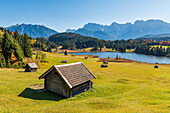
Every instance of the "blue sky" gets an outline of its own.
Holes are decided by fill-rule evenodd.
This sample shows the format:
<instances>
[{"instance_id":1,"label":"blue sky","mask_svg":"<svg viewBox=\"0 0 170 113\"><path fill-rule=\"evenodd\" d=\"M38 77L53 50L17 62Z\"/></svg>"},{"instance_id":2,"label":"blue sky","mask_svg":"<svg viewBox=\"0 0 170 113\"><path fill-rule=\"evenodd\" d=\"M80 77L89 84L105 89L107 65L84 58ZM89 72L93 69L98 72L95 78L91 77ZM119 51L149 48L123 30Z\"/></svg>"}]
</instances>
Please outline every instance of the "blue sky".
<instances>
[{"instance_id":1,"label":"blue sky","mask_svg":"<svg viewBox=\"0 0 170 113\"><path fill-rule=\"evenodd\" d=\"M9 25L25 23L38 24L44 25L54 29L57 31L62 32L66 30L68 28L73 28L77 29L78 28L83 27L83 25L89 22L93 22L106 25L110 25L113 22L124 23L128 22L132 22L132 23L136 20L159 19L163 20L170 23L170 0L0 0L0 10L1 14L0 19L0 26L4 27Z\"/></svg>"}]
</instances>

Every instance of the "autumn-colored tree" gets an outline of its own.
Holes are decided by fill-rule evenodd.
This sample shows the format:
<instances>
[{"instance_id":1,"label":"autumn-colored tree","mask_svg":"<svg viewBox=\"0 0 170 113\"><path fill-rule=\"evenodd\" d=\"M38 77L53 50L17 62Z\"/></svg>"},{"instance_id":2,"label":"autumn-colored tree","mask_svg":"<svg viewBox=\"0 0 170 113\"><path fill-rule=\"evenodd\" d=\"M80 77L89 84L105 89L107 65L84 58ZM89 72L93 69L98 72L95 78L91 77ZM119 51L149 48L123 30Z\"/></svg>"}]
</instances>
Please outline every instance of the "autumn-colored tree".
<instances>
[{"instance_id":1,"label":"autumn-colored tree","mask_svg":"<svg viewBox=\"0 0 170 113\"><path fill-rule=\"evenodd\" d=\"M17 59L12 51L11 56L11 60L10 58L11 63L15 63L17 60Z\"/></svg>"}]
</instances>

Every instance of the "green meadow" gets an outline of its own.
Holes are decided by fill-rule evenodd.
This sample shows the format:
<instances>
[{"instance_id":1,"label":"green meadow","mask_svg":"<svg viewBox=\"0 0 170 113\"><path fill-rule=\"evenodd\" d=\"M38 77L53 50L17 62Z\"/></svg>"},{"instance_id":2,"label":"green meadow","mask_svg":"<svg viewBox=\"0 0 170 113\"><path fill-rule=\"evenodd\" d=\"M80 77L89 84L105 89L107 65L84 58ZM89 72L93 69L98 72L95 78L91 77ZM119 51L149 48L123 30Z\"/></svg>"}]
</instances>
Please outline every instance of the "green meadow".
<instances>
[{"instance_id":1,"label":"green meadow","mask_svg":"<svg viewBox=\"0 0 170 113\"><path fill-rule=\"evenodd\" d=\"M95 113L111 112L124 113L166 113L170 112L170 65L159 65L158 69L154 69L154 64L139 63L135 62L131 63L121 63L109 62L109 68L101 68L101 62L95 62L99 59L95 58L84 59L84 57L76 56L70 56L72 55L65 56L61 54L56 54L46 53L49 63L41 63L41 69L34 73L24 72L24 69L0 69L0 112L19 113L52 113L56 112L75 113L88 113L86 112ZM93 84L93 88L72 98L64 98L56 94L46 91L41 91L33 89L32 86L39 84L43 84L44 80L39 80L38 77L49 68L53 65L58 65L62 64L60 60L66 60L70 63L77 62L83 62L91 71L95 75L97 79L92 80L94 85Z\"/></svg>"}]
</instances>

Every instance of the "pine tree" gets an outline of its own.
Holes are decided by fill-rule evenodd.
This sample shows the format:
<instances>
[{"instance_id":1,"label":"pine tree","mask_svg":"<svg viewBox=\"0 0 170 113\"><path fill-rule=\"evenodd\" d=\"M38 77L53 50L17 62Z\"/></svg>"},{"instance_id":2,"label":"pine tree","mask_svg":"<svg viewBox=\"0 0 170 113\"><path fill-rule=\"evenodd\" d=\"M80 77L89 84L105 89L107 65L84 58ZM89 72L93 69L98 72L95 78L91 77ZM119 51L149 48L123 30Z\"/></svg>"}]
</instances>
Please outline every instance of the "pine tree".
<instances>
[{"instance_id":1,"label":"pine tree","mask_svg":"<svg viewBox=\"0 0 170 113\"><path fill-rule=\"evenodd\" d=\"M17 40L15 40L14 43L14 54L17 59L17 61L22 61L24 57L24 54L22 49Z\"/></svg>"},{"instance_id":2,"label":"pine tree","mask_svg":"<svg viewBox=\"0 0 170 113\"><path fill-rule=\"evenodd\" d=\"M27 57L32 57L32 53L30 40L28 35L25 33L23 39L23 46L24 56Z\"/></svg>"},{"instance_id":3,"label":"pine tree","mask_svg":"<svg viewBox=\"0 0 170 113\"><path fill-rule=\"evenodd\" d=\"M8 35L10 34L6 31L4 34L4 37L2 41L2 52L4 57L5 57L6 62L7 64L8 60L10 60L11 54L13 50L13 40L11 35Z\"/></svg>"},{"instance_id":4,"label":"pine tree","mask_svg":"<svg viewBox=\"0 0 170 113\"><path fill-rule=\"evenodd\" d=\"M22 47L23 46L22 42L21 37L17 30L16 30L14 34L14 39L18 41L19 45Z\"/></svg>"},{"instance_id":5,"label":"pine tree","mask_svg":"<svg viewBox=\"0 0 170 113\"><path fill-rule=\"evenodd\" d=\"M117 61L119 57L117 53L116 58Z\"/></svg>"},{"instance_id":6,"label":"pine tree","mask_svg":"<svg viewBox=\"0 0 170 113\"><path fill-rule=\"evenodd\" d=\"M67 55L67 51L65 49L64 55Z\"/></svg>"}]
</instances>

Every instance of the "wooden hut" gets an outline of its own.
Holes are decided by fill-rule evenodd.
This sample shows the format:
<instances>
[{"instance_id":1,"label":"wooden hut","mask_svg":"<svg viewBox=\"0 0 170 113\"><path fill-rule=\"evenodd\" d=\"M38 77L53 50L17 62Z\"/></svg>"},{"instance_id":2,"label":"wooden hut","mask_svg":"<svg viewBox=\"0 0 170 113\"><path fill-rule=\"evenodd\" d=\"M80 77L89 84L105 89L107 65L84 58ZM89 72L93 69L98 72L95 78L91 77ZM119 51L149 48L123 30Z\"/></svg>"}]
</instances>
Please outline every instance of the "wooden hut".
<instances>
[{"instance_id":1,"label":"wooden hut","mask_svg":"<svg viewBox=\"0 0 170 113\"><path fill-rule=\"evenodd\" d=\"M37 63L28 63L25 68L25 72L36 72L38 68L39 67L35 64Z\"/></svg>"},{"instance_id":2,"label":"wooden hut","mask_svg":"<svg viewBox=\"0 0 170 113\"><path fill-rule=\"evenodd\" d=\"M96 78L88 69L82 62L78 62L78 63L67 64L63 65L55 65L53 66L43 74L39 77L39 79L43 79L44 77L44 88L50 91L58 94L65 97L72 97L78 94L88 90L91 88L92 88L93 84L91 80Z\"/></svg>"}]
</instances>

